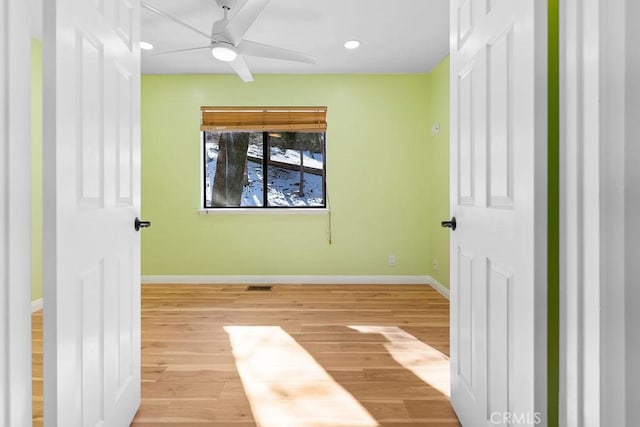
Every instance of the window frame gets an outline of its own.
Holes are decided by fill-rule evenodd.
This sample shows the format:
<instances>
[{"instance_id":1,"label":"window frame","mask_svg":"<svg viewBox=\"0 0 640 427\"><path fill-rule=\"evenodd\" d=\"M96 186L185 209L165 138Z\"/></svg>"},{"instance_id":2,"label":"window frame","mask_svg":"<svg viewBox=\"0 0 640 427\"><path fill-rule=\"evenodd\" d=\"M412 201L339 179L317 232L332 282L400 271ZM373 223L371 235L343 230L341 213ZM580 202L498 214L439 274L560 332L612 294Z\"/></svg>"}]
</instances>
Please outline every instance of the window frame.
<instances>
[{"instance_id":1,"label":"window frame","mask_svg":"<svg viewBox=\"0 0 640 427\"><path fill-rule=\"evenodd\" d=\"M327 163L327 135L326 130L310 132L311 131L283 129L278 131L274 130L244 130L211 129L200 131L200 140L201 172L199 177L201 188L201 199L199 212L203 214L222 213L250 213L254 212L281 213L307 213L311 214L328 212L329 206L327 192L327 171L326 167ZM207 172L207 158L206 136L207 132L232 133L237 132L258 133L262 133L262 147L263 189L263 206L207 207L207 189L206 185L208 181L206 174ZM276 132L315 133L322 134L322 173L321 177L322 187L322 205L306 206L302 205L288 206L268 206L268 186L269 168L273 165L269 165L270 153L270 146L269 142L271 138L269 134Z\"/></svg>"}]
</instances>

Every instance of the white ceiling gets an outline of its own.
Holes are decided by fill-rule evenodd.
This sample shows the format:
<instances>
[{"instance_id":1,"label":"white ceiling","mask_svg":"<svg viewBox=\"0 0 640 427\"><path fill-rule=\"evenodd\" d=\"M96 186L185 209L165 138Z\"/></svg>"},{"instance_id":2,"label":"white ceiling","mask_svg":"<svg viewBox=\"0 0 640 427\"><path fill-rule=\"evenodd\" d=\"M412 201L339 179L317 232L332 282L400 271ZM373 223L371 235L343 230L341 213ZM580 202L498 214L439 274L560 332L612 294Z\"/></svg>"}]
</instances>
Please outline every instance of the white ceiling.
<instances>
[{"instance_id":1,"label":"white ceiling","mask_svg":"<svg viewBox=\"0 0 640 427\"><path fill-rule=\"evenodd\" d=\"M246 61L253 73L301 74L328 73L412 73L429 71L447 55L449 50L449 0L271 0L244 38L251 40L309 54L318 57L317 64L305 64L246 56ZM142 53L142 70L143 74L196 73L232 74L229 65L215 60L207 49L196 51L154 56L160 52L208 45L209 41L202 36L147 10L141 9L142 40L150 42L156 47L153 51ZM222 11L213 0L143 0L149 4L206 33L210 33L212 23L222 17ZM356 39L362 42L360 49L349 51L343 47L344 41ZM239 0L240 5L250 0Z\"/></svg>"},{"instance_id":2,"label":"white ceiling","mask_svg":"<svg viewBox=\"0 0 640 427\"><path fill-rule=\"evenodd\" d=\"M271 0L244 38L309 54L319 58L315 65L251 57L245 58L253 73L405 73L428 72L449 53L449 0ZM155 50L142 53L142 72L146 74L181 73L207 73L232 74L229 66L213 59L208 50L153 56L159 52L208 45L207 39L143 8L141 12L142 28L141 39L155 44ZM208 34L213 22L223 16L214 0L143 0L149 4L166 12ZM32 35L41 39L42 0L30 0L32 11ZM362 46L353 51L344 50L343 43L351 39L361 40ZM248 0L239 0L239 7Z\"/></svg>"}]
</instances>

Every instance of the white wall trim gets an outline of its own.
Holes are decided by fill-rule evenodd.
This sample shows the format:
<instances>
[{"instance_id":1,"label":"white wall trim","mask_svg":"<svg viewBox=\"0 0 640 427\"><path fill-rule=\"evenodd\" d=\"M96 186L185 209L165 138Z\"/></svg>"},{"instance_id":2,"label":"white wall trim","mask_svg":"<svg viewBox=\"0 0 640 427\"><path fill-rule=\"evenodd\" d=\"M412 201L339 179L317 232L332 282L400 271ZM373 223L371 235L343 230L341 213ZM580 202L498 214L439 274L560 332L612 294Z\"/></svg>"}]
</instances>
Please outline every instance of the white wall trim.
<instances>
[{"instance_id":1,"label":"white wall trim","mask_svg":"<svg viewBox=\"0 0 640 427\"><path fill-rule=\"evenodd\" d=\"M581 177L582 139L583 131L583 70L583 2L576 0L569 0L560 3L560 198L560 244L560 344L559 367L560 374L559 403L559 424L569 427L577 427L582 425L584 416L584 404L581 394L584 373L583 368L582 348L583 324L580 318L581 308L579 304L582 298L580 285L583 281L581 241L581 230L583 230L583 215Z\"/></svg>"},{"instance_id":2,"label":"white wall trim","mask_svg":"<svg viewBox=\"0 0 640 427\"><path fill-rule=\"evenodd\" d=\"M289 208L285 209L261 208L225 208L221 209L209 208L202 208L197 210L200 215L329 215L329 208Z\"/></svg>"},{"instance_id":3,"label":"white wall trim","mask_svg":"<svg viewBox=\"0 0 640 427\"><path fill-rule=\"evenodd\" d=\"M393 276L383 275L305 275L298 276L290 275L223 275L219 276L205 275L147 275L142 277L142 285L163 284L200 285L215 284L238 285L263 284L291 284L314 285L369 285L373 284L390 285L428 285L448 300L450 299L450 290L434 278L430 276L414 275L397 275Z\"/></svg>"},{"instance_id":4,"label":"white wall trim","mask_svg":"<svg viewBox=\"0 0 640 427\"><path fill-rule=\"evenodd\" d=\"M640 61L636 43L640 13L637 0L614 2L602 0L568 0L561 3L560 40L561 111L560 170L560 360L560 425L571 427L633 424L640 416L638 405L640 374L635 361L640 351L640 341L636 331L639 296L637 290L637 268L638 239L640 228L636 220L640 211L638 187L640 152L636 147L640 132L637 117L640 110L638 68Z\"/></svg>"},{"instance_id":5,"label":"white wall trim","mask_svg":"<svg viewBox=\"0 0 640 427\"><path fill-rule=\"evenodd\" d=\"M640 359L640 338L636 327L640 322L640 311L638 307L640 300L640 289L638 282L640 275L640 264L637 259L640 252L640 225L637 220L640 216L640 190L638 186L640 179L640 148L638 144L640 137L640 76L638 72L640 68L640 52L637 47L637 42L640 38L640 1L627 0L625 13L626 19L626 43L627 55L626 60L627 80L625 85L627 118L632 118L626 122L625 170L625 222L624 226L625 240L625 327L626 365L624 374L626 378L626 418L629 423L634 424L640 420L640 387L640 364L636 362Z\"/></svg>"},{"instance_id":6,"label":"white wall trim","mask_svg":"<svg viewBox=\"0 0 640 427\"><path fill-rule=\"evenodd\" d=\"M307 284L311 285L356 284L420 285L430 285L432 280L429 276L411 275L398 275L394 276L388 275L302 275L298 276L292 275L222 275L218 276L206 275L148 275L142 277L142 284Z\"/></svg>"},{"instance_id":7,"label":"white wall trim","mask_svg":"<svg viewBox=\"0 0 640 427\"><path fill-rule=\"evenodd\" d=\"M434 278L430 276L427 276L427 280L429 285L435 290L448 300L450 300L450 289L449 289Z\"/></svg>"},{"instance_id":8,"label":"white wall trim","mask_svg":"<svg viewBox=\"0 0 640 427\"><path fill-rule=\"evenodd\" d=\"M43 306L43 300L44 299L41 298L31 301L31 313L34 313L38 311L42 310Z\"/></svg>"},{"instance_id":9,"label":"white wall trim","mask_svg":"<svg viewBox=\"0 0 640 427\"><path fill-rule=\"evenodd\" d=\"M30 82L30 25L29 2L22 0L7 0L0 3L0 320L0 424L4 426L24 426L32 424L31 335L29 304L31 297L31 201Z\"/></svg>"}]
</instances>

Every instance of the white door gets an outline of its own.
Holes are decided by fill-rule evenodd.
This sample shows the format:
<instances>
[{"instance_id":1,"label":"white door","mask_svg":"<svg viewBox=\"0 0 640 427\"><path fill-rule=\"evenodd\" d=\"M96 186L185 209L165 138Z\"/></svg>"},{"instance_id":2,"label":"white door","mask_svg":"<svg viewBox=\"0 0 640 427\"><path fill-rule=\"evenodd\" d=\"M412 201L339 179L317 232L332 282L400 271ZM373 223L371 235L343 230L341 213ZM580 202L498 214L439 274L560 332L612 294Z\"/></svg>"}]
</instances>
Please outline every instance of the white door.
<instances>
[{"instance_id":1,"label":"white door","mask_svg":"<svg viewBox=\"0 0 640 427\"><path fill-rule=\"evenodd\" d=\"M140 200L139 111L140 69L139 38L139 0L45 0L44 5L43 67L44 77L44 248L44 423L51 426L128 426L140 403L140 250L139 235L134 229L134 219L139 213Z\"/></svg>"},{"instance_id":2,"label":"white door","mask_svg":"<svg viewBox=\"0 0 640 427\"><path fill-rule=\"evenodd\" d=\"M547 91L546 0L452 0L451 5L451 81L451 214L457 219L457 229L451 232L451 391L452 404L464 426L546 424L546 272L546 215Z\"/></svg>"}]
</instances>

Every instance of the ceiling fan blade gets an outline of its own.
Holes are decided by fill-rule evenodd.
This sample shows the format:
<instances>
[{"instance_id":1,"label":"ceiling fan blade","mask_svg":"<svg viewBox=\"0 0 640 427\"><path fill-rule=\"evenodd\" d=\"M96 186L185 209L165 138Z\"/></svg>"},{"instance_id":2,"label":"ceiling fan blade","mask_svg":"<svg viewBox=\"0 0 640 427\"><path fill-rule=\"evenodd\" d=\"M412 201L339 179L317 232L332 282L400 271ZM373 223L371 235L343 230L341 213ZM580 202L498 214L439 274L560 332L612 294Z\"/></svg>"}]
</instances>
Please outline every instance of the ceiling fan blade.
<instances>
[{"instance_id":1,"label":"ceiling fan blade","mask_svg":"<svg viewBox=\"0 0 640 427\"><path fill-rule=\"evenodd\" d=\"M264 9L266 7L270 0L248 0L245 4L228 23L225 28L225 32L231 37L233 42L236 43L243 37L259 15Z\"/></svg>"},{"instance_id":2,"label":"ceiling fan blade","mask_svg":"<svg viewBox=\"0 0 640 427\"><path fill-rule=\"evenodd\" d=\"M169 51L161 52L154 54L148 55L151 56L157 56L169 54L185 52L198 50L207 49L211 49L211 45L206 45L208 46L204 46L192 48L188 48Z\"/></svg>"},{"instance_id":3,"label":"ceiling fan blade","mask_svg":"<svg viewBox=\"0 0 640 427\"><path fill-rule=\"evenodd\" d=\"M252 75L245 61L241 56L237 56L235 60L229 63L237 75L245 82L251 82L254 80Z\"/></svg>"},{"instance_id":4,"label":"ceiling fan blade","mask_svg":"<svg viewBox=\"0 0 640 427\"><path fill-rule=\"evenodd\" d=\"M316 58L306 54L277 47L263 44L246 40L242 40L237 47L239 53L244 55L262 57L283 60L307 63L313 64L316 63Z\"/></svg>"},{"instance_id":5,"label":"ceiling fan blade","mask_svg":"<svg viewBox=\"0 0 640 427\"><path fill-rule=\"evenodd\" d=\"M148 10L161 16L171 21L203 36L210 40L211 40L211 36L195 28L172 16L167 13L160 10L146 3L140 2L141 6Z\"/></svg>"}]
</instances>

